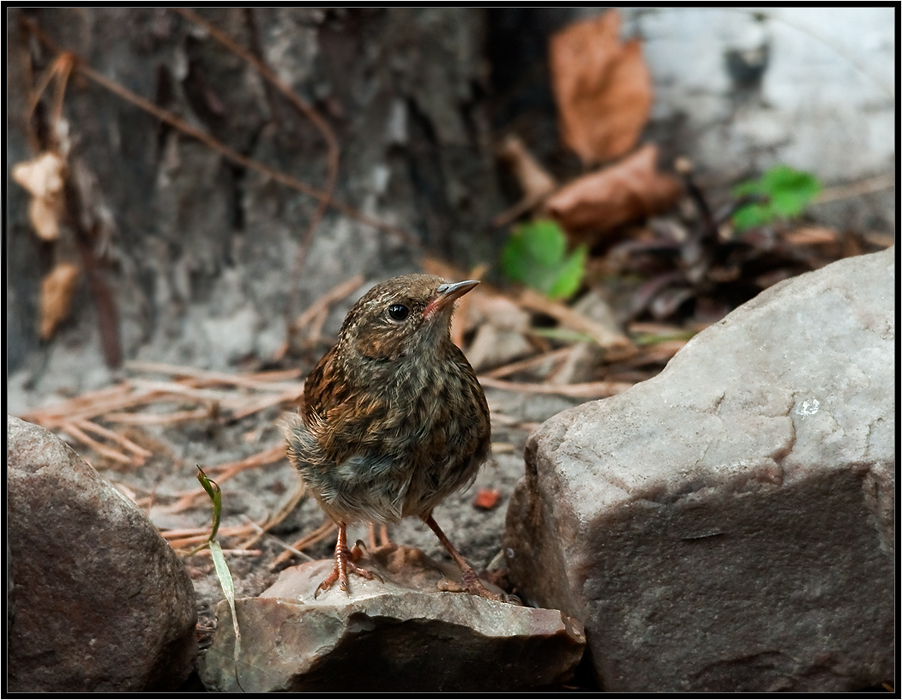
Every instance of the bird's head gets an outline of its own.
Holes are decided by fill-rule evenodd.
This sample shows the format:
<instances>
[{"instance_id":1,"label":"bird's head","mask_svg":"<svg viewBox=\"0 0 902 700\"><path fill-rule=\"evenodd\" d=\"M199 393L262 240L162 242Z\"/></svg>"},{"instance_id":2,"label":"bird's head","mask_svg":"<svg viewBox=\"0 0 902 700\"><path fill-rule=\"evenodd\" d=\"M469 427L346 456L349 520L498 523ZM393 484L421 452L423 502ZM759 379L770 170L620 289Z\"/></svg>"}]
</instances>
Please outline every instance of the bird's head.
<instances>
[{"instance_id":1,"label":"bird's head","mask_svg":"<svg viewBox=\"0 0 902 700\"><path fill-rule=\"evenodd\" d=\"M340 332L339 343L358 356L375 360L393 360L413 354L428 354L437 350L446 342L450 342L450 324L455 300L474 288L479 280L468 280L456 283L448 283L438 276L426 274L410 274L393 278L370 289L354 306L347 315Z\"/></svg>"}]
</instances>

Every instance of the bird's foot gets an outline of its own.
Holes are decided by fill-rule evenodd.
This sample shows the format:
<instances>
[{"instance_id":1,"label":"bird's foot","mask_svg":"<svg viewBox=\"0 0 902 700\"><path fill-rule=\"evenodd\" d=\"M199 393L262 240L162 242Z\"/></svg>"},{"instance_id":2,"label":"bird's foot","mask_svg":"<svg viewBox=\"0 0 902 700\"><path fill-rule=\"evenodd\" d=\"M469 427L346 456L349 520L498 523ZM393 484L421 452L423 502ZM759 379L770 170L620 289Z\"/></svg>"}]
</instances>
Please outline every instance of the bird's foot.
<instances>
[{"instance_id":1,"label":"bird's foot","mask_svg":"<svg viewBox=\"0 0 902 700\"><path fill-rule=\"evenodd\" d=\"M464 592L491 600L513 604L522 605L522 601L516 596L502 592L498 593L489 590L478 577L474 570L470 567L462 571L462 579L460 584L448 580L444 580L439 583L439 588L444 591L457 592Z\"/></svg>"},{"instance_id":2,"label":"bird's foot","mask_svg":"<svg viewBox=\"0 0 902 700\"><path fill-rule=\"evenodd\" d=\"M355 563L362 555L361 543L357 543L351 550L343 545L336 549L334 566L332 572L320 583L313 597L318 598L319 594L328 590L338 581L340 589L350 596L348 576L351 572L365 579L370 580L381 577L366 568L358 567Z\"/></svg>"}]
</instances>

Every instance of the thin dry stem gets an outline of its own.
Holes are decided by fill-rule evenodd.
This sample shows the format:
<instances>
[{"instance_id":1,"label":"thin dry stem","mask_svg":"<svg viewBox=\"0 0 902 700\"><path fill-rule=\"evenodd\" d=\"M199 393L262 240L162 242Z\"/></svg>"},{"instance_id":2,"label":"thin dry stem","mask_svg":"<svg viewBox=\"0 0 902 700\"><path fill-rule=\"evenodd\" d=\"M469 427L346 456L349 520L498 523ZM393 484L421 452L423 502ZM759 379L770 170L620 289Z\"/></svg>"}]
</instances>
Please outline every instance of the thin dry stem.
<instances>
[{"instance_id":1,"label":"thin dry stem","mask_svg":"<svg viewBox=\"0 0 902 700\"><path fill-rule=\"evenodd\" d=\"M301 330L305 326L312 322L315 317L325 311L327 312L331 305L343 299L356 290L363 284L364 280L363 276L359 274L334 287L321 296L308 306L306 310L298 316L293 325L295 330Z\"/></svg>"},{"instance_id":2,"label":"thin dry stem","mask_svg":"<svg viewBox=\"0 0 902 700\"><path fill-rule=\"evenodd\" d=\"M59 427L76 439L92 448L98 453L118 462L126 464L133 464L137 461L93 439L78 427L71 422L64 422Z\"/></svg>"},{"instance_id":3,"label":"thin dry stem","mask_svg":"<svg viewBox=\"0 0 902 700\"><path fill-rule=\"evenodd\" d=\"M484 376L498 379L522 371L528 370L541 365L549 361L559 362L568 356L573 350L573 346L569 346L547 352L502 366L486 372L485 371Z\"/></svg>"},{"instance_id":4,"label":"thin dry stem","mask_svg":"<svg viewBox=\"0 0 902 700\"><path fill-rule=\"evenodd\" d=\"M605 397L620 393L632 387L633 383L615 382L594 382L571 384L526 383L506 381L480 375L479 380L482 386L517 392L539 394L554 394L572 397L597 398Z\"/></svg>"},{"instance_id":5,"label":"thin dry stem","mask_svg":"<svg viewBox=\"0 0 902 700\"><path fill-rule=\"evenodd\" d=\"M210 467L205 470L208 474L239 473L244 470L273 463L286 457L285 446L282 442L274 446L255 454L241 460ZM217 478L217 483L223 479Z\"/></svg>"},{"instance_id":6,"label":"thin dry stem","mask_svg":"<svg viewBox=\"0 0 902 700\"><path fill-rule=\"evenodd\" d=\"M293 549L302 550L319 542L328 537L331 533L337 529L337 525L331 520L326 520L322 525L312 532L299 539L291 545ZM290 559L292 552L287 550L276 557L271 565L271 570Z\"/></svg>"},{"instance_id":7,"label":"thin dry stem","mask_svg":"<svg viewBox=\"0 0 902 700\"><path fill-rule=\"evenodd\" d=\"M137 457L141 458L141 463L143 463L144 459L152 457L153 453L114 431L106 428L95 423L84 419L77 419L72 421L72 423L83 429L113 440L126 449L134 453Z\"/></svg>"},{"instance_id":8,"label":"thin dry stem","mask_svg":"<svg viewBox=\"0 0 902 700\"><path fill-rule=\"evenodd\" d=\"M127 361L124 365L126 369L151 373L167 374L180 377L189 377L205 383L217 383L234 385L262 391L276 391L280 392L300 386L298 383L267 381L255 375L232 374L224 372L219 372L190 367L160 363L137 361ZM299 375L299 370L290 370L290 374L295 376Z\"/></svg>"},{"instance_id":9,"label":"thin dry stem","mask_svg":"<svg viewBox=\"0 0 902 700\"><path fill-rule=\"evenodd\" d=\"M202 408L192 410L172 412L164 414L146 413L125 413L115 412L104 414L103 418L108 422L132 425L162 425L172 423L186 422L203 419L209 416L209 408Z\"/></svg>"}]
</instances>

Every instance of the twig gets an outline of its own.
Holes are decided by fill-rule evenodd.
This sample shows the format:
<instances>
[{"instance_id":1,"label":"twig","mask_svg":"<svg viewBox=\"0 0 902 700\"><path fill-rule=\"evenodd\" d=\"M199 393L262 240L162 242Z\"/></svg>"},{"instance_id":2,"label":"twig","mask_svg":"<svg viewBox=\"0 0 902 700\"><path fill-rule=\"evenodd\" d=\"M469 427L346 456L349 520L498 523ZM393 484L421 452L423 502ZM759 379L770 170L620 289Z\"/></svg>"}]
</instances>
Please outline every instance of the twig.
<instances>
[{"instance_id":1,"label":"twig","mask_svg":"<svg viewBox=\"0 0 902 700\"><path fill-rule=\"evenodd\" d=\"M237 548L238 549L221 549L221 553L237 556L260 556L263 554L262 550L253 550ZM194 555L201 556L211 556L212 552L208 549L202 549L194 553Z\"/></svg>"},{"instance_id":2,"label":"twig","mask_svg":"<svg viewBox=\"0 0 902 700\"><path fill-rule=\"evenodd\" d=\"M814 200L815 204L835 201L893 188L895 184L895 176L891 174L883 174L857 182L824 188Z\"/></svg>"},{"instance_id":3,"label":"twig","mask_svg":"<svg viewBox=\"0 0 902 700\"><path fill-rule=\"evenodd\" d=\"M516 297L519 304L525 308L547 314L568 328L582 332L589 336L607 351L609 359L618 359L633 354L636 350L629 338L617 331L613 331L564 305L553 301L533 290L524 287Z\"/></svg>"},{"instance_id":4,"label":"twig","mask_svg":"<svg viewBox=\"0 0 902 700\"><path fill-rule=\"evenodd\" d=\"M128 413L114 412L104 414L104 419L109 422L134 425L158 425L204 419L210 415L209 408L202 408L194 410L180 411L163 414L141 413Z\"/></svg>"},{"instance_id":5,"label":"twig","mask_svg":"<svg viewBox=\"0 0 902 700\"><path fill-rule=\"evenodd\" d=\"M292 548L301 550L319 542L329 536L338 526L330 520L326 520L323 524L311 533L309 533L292 544ZM292 553L291 551L285 551L274 559L270 567L271 570L278 566L289 559Z\"/></svg>"},{"instance_id":6,"label":"twig","mask_svg":"<svg viewBox=\"0 0 902 700\"><path fill-rule=\"evenodd\" d=\"M114 296L102 275L93 248L93 239L96 235L96 231L90 236L81 223L81 215L82 204L75 188L68 181L65 190L65 198L71 225L75 232L76 246L80 256L91 295L96 307L98 328L104 360L108 367L113 368L119 367L122 362L122 351L120 333L119 313Z\"/></svg>"},{"instance_id":7,"label":"twig","mask_svg":"<svg viewBox=\"0 0 902 700\"><path fill-rule=\"evenodd\" d=\"M502 425L521 428L530 432L538 428L539 423L531 422L527 421L504 414L497 411L491 411L491 419L493 423L498 423Z\"/></svg>"},{"instance_id":8,"label":"twig","mask_svg":"<svg viewBox=\"0 0 902 700\"><path fill-rule=\"evenodd\" d=\"M92 406L95 402L118 398L128 394L132 390L129 382L122 382L113 386L98 390L86 392L80 395L63 401L53 406L34 410L20 416L24 419L31 421L36 415L48 413L62 415L69 414Z\"/></svg>"},{"instance_id":9,"label":"twig","mask_svg":"<svg viewBox=\"0 0 902 700\"><path fill-rule=\"evenodd\" d=\"M524 288L516 292L505 292L484 281L479 287L480 292L505 297L525 309L549 315L565 327L588 335L606 350L608 359L612 360L630 356L636 350L629 338L618 331L613 331L601 324L592 320L575 310L560 303L550 300L534 290ZM430 272L449 279L465 279L467 275L455 266L433 257L426 257L423 261L423 268Z\"/></svg>"},{"instance_id":10,"label":"twig","mask_svg":"<svg viewBox=\"0 0 902 700\"><path fill-rule=\"evenodd\" d=\"M303 393L303 385L299 386L284 392L278 395L263 398L240 409L233 410L231 414L231 420L238 420L274 405L278 405L284 403L298 403Z\"/></svg>"},{"instance_id":11,"label":"twig","mask_svg":"<svg viewBox=\"0 0 902 700\"><path fill-rule=\"evenodd\" d=\"M295 369L275 370L267 370L248 374L247 377L255 379L265 382L278 382L278 381L298 378L302 375L300 369L294 368Z\"/></svg>"},{"instance_id":12,"label":"twig","mask_svg":"<svg viewBox=\"0 0 902 700\"><path fill-rule=\"evenodd\" d=\"M363 276L359 274L334 287L310 304L304 312L297 317L293 324L294 330L300 330L309 323L319 314L327 310L334 303L343 299L357 289L363 284L364 280Z\"/></svg>"},{"instance_id":13,"label":"twig","mask_svg":"<svg viewBox=\"0 0 902 700\"><path fill-rule=\"evenodd\" d=\"M267 532L268 529L276 524L271 519L262 527L245 516L244 516L257 533L248 540L238 545L239 549L247 547L257 542L261 538L265 536L275 542L285 550L307 561L313 561L314 559L299 550ZM298 503L294 502L288 512ZM300 493L303 495L303 488Z\"/></svg>"},{"instance_id":14,"label":"twig","mask_svg":"<svg viewBox=\"0 0 902 700\"><path fill-rule=\"evenodd\" d=\"M697 237L699 244L709 246L717 241L719 236L718 227L704 194L695 182L693 174L693 163L684 157L679 157L675 163L675 169L682 177L686 190L694 204L699 215L700 225Z\"/></svg>"},{"instance_id":15,"label":"twig","mask_svg":"<svg viewBox=\"0 0 902 700\"><path fill-rule=\"evenodd\" d=\"M169 543L173 549L182 549L190 545L200 544L206 542L209 538L212 529L209 526L205 528L188 528L180 530L166 531L160 533ZM252 530L247 526L235 526L233 527L221 527L218 532L220 538L229 537L233 537L247 534ZM193 532L198 534L189 534Z\"/></svg>"},{"instance_id":16,"label":"twig","mask_svg":"<svg viewBox=\"0 0 902 700\"><path fill-rule=\"evenodd\" d=\"M228 392L224 390L204 389L192 387L182 383L174 382L167 382L138 378L134 378L132 382L136 388L142 388L158 394L186 397L197 401L206 402L216 401L221 402L233 396Z\"/></svg>"},{"instance_id":17,"label":"twig","mask_svg":"<svg viewBox=\"0 0 902 700\"><path fill-rule=\"evenodd\" d=\"M129 450L139 457L143 464L143 459L149 458L153 456L152 452L142 447L125 437L115 432L86 419L76 419L71 422L84 430L87 430L115 441L125 448Z\"/></svg>"},{"instance_id":18,"label":"twig","mask_svg":"<svg viewBox=\"0 0 902 700\"><path fill-rule=\"evenodd\" d=\"M512 382L480 376L479 381L483 386L516 392L538 394L554 394L572 397L589 397L596 398L605 397L620 393L632 387L633 383L613 382L593 382L574 384L552 384Z\"/></svg>"},{"instance_id":19,"label":"twig","mask_svg":"<svg viewBox=\"0 0 902 700\"><path fill-rule=\"evenodd\" d=\"M529 358L511 363L491 370L484 373L484 376L498 379L512 374L539 366L546 362L551 361L557 362L570 354L573 350L573 346L568 346L537 355Z\"/></svg>"},{"instance_id":20,"label":"twig","mask_svg":"<svg viewBox=\"0 0 902 700\"><path fill-rule=\"evenodd\" d=\"M189 367L160 363L137 361L128 361L123 365L126 369L151 373L169 374L175 376L190 377L211 382L236 385L262 391L283 391L293 388L299 388L300 384L285 382L279 382L265 381L254 375L243 375L212 371ZM296 370L289 371L296 376L300 373Z\"/></svg>"},{"instance_id":21,"label":"twig","mask_svg":"<svg viewBox=\"0 0 902 700\"><path fill-rule=\"evenodd\" d=\"M135 393L122 397L114 397L104 401L99 401L76 410L67 410L65 403L53 407L45 408L25 414L21 417L26 420L37 423L48 428L54 428L78 418L91 418L110 412L149 402L159 398L160 392L149 391L141 393Z\"/></svg>"},{"instance_id":22,"label":"twig","mask_svg":"<svg viewBox=\"0 0 902 700\"><path fill-rule=\"evenodd\" d=\"M206 471L211 474L218 474L216 481L220 485L245 470L271 464L285 458L285 446L281 443L268 449L241 460L210 467ZM161 507L164 512L171 513L180 512L193 506L195 501L208 494L203 488L178 493L179 499L173 504Z\"/></svg>"},{"instance_id":23,"label":"twig","mask_svg":"<svg viewBox=\"0 0 902 700\"><path fill-rule=\"evenodd\" d=\"M210 474L221 474L228 473L233 475L250 468L267 465L285 458L285 444L281 443L255 454L241 460L210 467L205 471ZM223 477L219 477L216 482L222 481Z\"/></svg>"},{"instance_id":24,"label":"twig","mask_svg":"<svg viewBox=\"0 0 902 700\"><path fill-rule=\"evenodd\" d=\"M59 427L73 437L95 450L96 452L116 461L126 464L133 464L135 460L93 439L71 422L63 422Z\"/></svg>"}]
</instances>

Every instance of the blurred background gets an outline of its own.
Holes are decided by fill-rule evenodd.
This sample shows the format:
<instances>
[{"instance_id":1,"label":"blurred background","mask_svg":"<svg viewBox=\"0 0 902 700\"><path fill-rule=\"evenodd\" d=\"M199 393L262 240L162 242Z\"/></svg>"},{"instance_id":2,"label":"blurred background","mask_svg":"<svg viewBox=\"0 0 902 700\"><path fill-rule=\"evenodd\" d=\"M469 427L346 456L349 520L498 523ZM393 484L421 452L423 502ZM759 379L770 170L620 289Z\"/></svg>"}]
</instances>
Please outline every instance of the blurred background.
<instances>
[{"instance_id":1,"label":"blurred background","mask_svg":"<svg viewBox=\"0 0 902 700\"><path fill-rule=\"evenodd\" d=\"M585 329L565 322L561 306L574 307L635 342L637 323L665 323L692 333L776 281L842 257L890 246L895 220L895 14L892 8L265 9L202 9L47 8L8 10L7 301L8 410L14 414L112 384L134 360L210 369L308 368L333 338L353 299L378 280L423 267L451 276L478 273L517 302L523 284L554 304L529 303L519 351L481 357L483 369L585 337ZM481 309L458 337L469 346L493 311ZM603 356L583 379L602 377ZM327 296L314 318L303 314Z\"/></svg>"}]
</instances>

